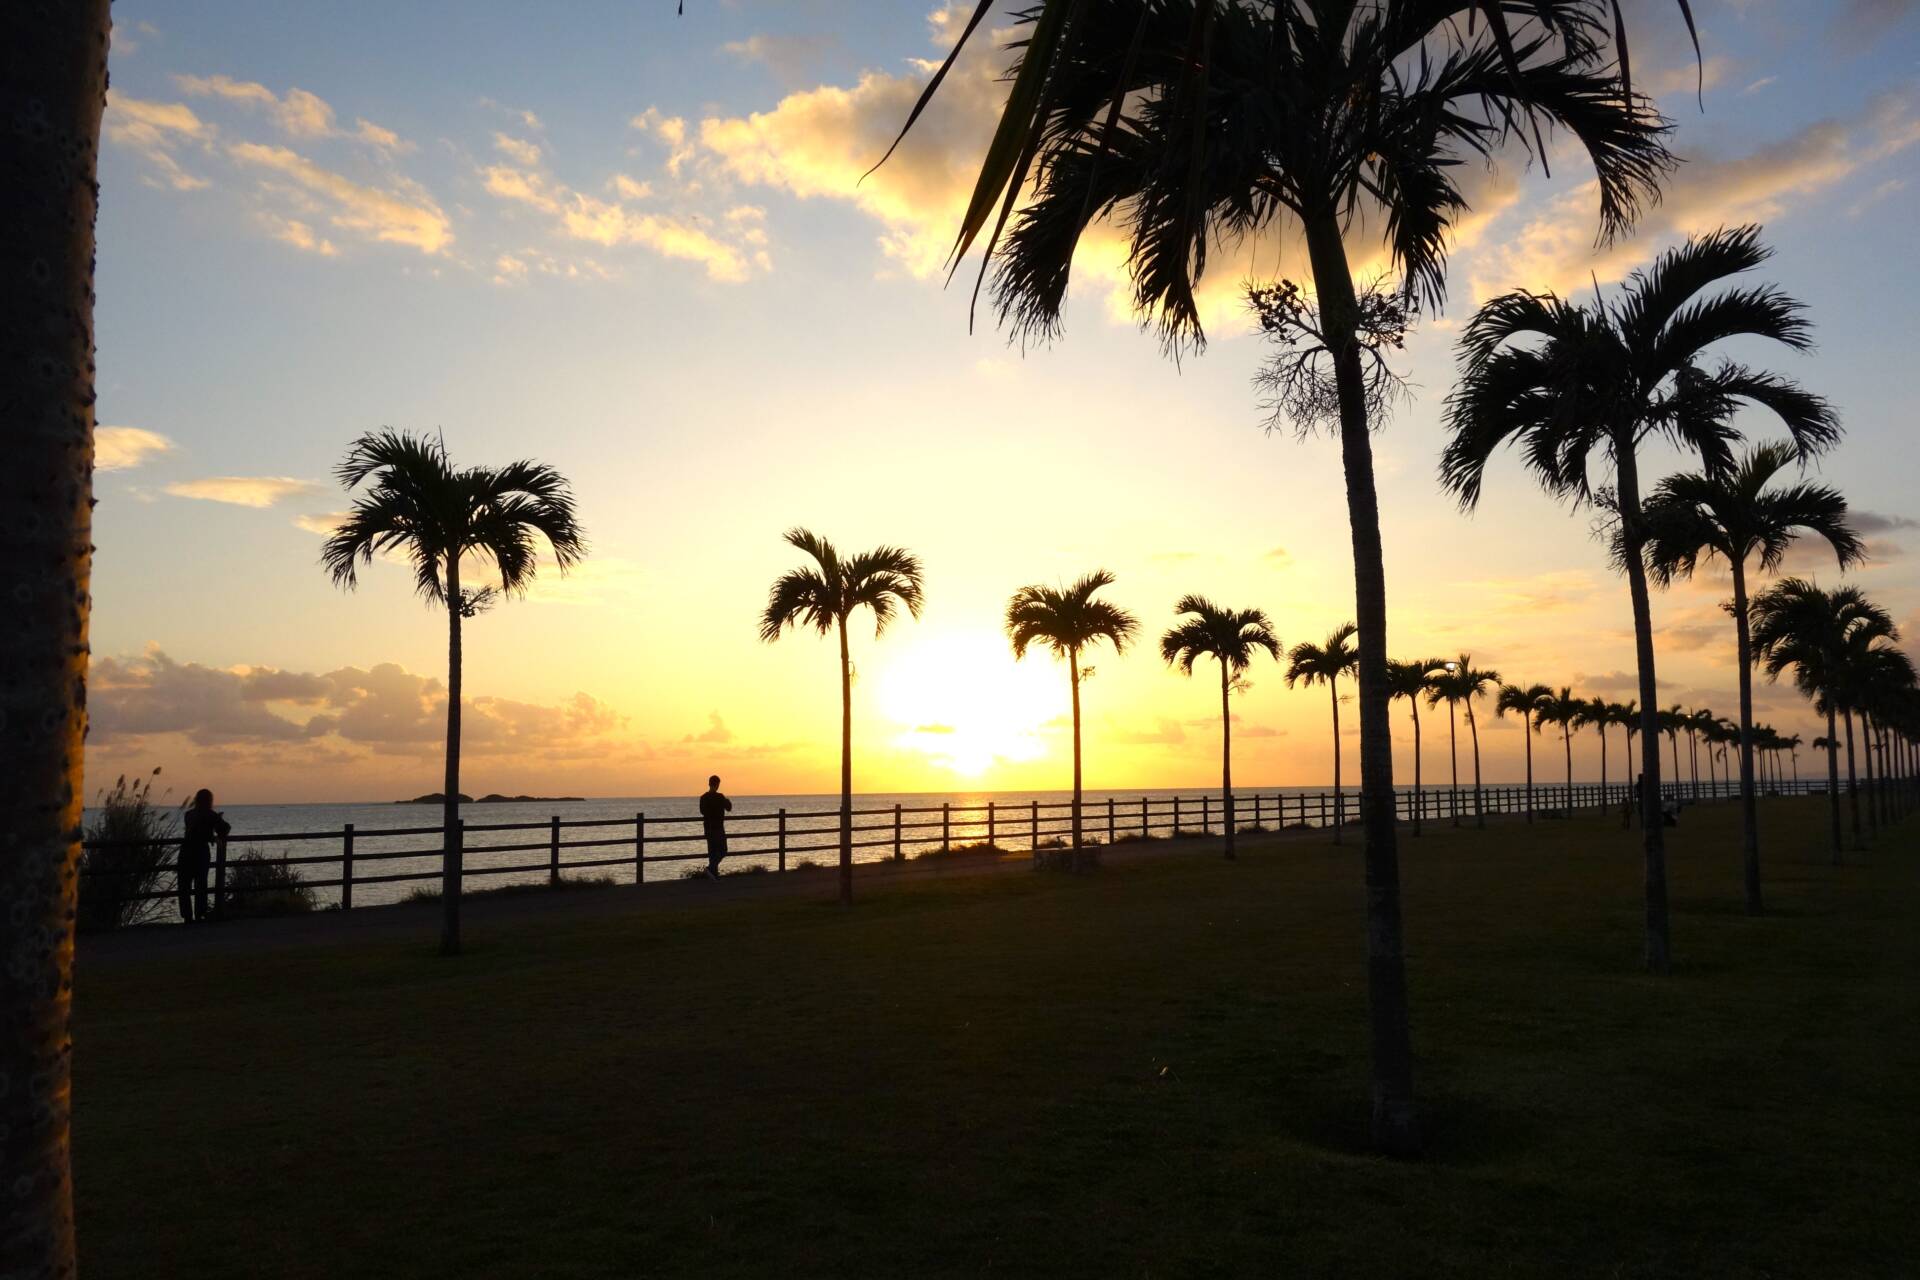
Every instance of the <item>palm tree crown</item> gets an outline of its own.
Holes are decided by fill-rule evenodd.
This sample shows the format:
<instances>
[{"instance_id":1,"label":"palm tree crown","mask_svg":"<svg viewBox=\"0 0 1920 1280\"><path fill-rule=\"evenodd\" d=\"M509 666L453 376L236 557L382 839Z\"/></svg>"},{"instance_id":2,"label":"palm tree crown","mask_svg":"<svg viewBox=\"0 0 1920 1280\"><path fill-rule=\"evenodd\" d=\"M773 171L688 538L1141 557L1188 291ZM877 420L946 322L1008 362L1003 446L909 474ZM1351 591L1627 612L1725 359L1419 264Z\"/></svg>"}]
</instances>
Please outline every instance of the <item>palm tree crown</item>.
<instances>
[{"instance_id":1,"label":"palm tree crown","mask_svg":"<svg viewBox=\"0 0 1920 1280\"><path fill-rule=\"evenodd\" d=\"M900 547L884 546L844 559L829 541L803 528L793 528L784 535L789 544L807 553L815 563L781 574L772 587L760 621L760 639L772 643L787 627L808 628L826 636L861 607L873 612L877 637L904 607L916 619L923 604L922 567L917 557Z\"/></svg>"},{"instance_id":2,"label":"palm tree crown","mask_svg":"<svg viewBox=\"0 0 1920 1280\"><path fill-rule=\"evenodd\" d=\"M1173 607L1176 614L1189 616L1161 637L1162 659L1191 675L1196 661L1204 657L1216 658L1234 678L1244 673L1261 650L1278 660L1282 650L1267 613L1259 609L1229 610L1197 595L1187 595Z\"/></svg>"},{"instance_id":3,"label":"palm tree crown","mask_svg":"<svg viewBox=\"0 0 1920 1280\"><path fill-rule=\"evenodd\" d=\"M1358 666L1358 654L1352 643L1357 630L1356 624L1348 623L1336 629L1323 644L1317 645L1310 642L1299 642L1287 652L1286 684L1290 689L1298 683L1310 686L1317 683L1333 685L1341 675L1350 675Z\"/></svg>"},{"instance_id":4,"label":"palm tree crown","mask_svg":"<svg viewBox=\"0 0 1920 1280\"><path fill-rule=\"evenodd\" d=\"M1775 476L1797 460L1795 447L1776 440L1753 447L1728 470L1671 476L1656 486L1642 510L1648 532L1645 553L1649 570L1663 587L1677 577L1691 577L1702 560L1716 556L1730 565L1744 564L1757 554L1762 572L1775 572L1801 530L1827 539L1843 570L1864 556L1863 545L1847 522L1848 505L1844 496L1831 487L1800 482L1784 488L1769 487Z\"/></svg>"},{"instance_id":5,"label":"palm tree crown","mask_svg":"<svg viewBox=\"0 0 1920 1280\"><path fill-rule=\"evenodd\" d=\"M1117 581L1112 572L1100 570L1087 574L1070 587L1058 588L1035 584L1020 588L1009 601L1006 613L1006 627L1016 658L1024 657L1030 645L1043 644L1062 656L1075 654L1104 640L1112 644L1116 654L1123 652L1138 630L1138 622L1129 612L1106 601L1095 599L1095 593Z\"/></svg>"},{"instance_id":6,"label":"palm tree crown","mask_svg":"<svg viewBox=\"0 0 1920 1280\"><path fill-rule=\"evenodd\" d=\"M398 551L413 564L416 592L433 604L454 604L470 617L497 592L523 594L535 576L540 539L549 545L555 566L564 573L585 554L585 538L577 521L569 482L550 466L523 459L500 468L453 468L441 440L387 429L359 437L335 472L342 485L352 490L371 480L372 486L355 498L351 512L324 543L321 561L339 587L356 588L359 567L383 552ZM459 565L470 558L492 566L499 583L474 590L459 586Z\"/></svg>"}]
</instances>

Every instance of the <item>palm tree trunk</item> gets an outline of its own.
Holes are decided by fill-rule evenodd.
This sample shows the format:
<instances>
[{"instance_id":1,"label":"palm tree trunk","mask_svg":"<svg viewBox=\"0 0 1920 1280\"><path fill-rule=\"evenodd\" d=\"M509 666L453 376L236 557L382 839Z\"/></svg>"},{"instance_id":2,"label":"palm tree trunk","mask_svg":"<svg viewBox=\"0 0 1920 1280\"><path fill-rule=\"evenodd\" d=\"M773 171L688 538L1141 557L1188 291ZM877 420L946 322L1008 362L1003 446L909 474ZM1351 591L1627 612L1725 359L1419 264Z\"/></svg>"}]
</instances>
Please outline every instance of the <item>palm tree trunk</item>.
<instances>
[{"instance_id":1,"label":"palm tree trunk","mask_svg":"<svg viewBox=\"0 0 1920 1280\"><path fill-rule=\"evenodd\" d=\"M1563 745L1565 753L1566 775L1565 800L1566 817L1571 819L1573 815L1573 805L1571 747L1571 731L1569 726L1563 724Z\"/></svg>"},{"instance_id":2,"label":"palm tree trunk","mask_svg":"<svg viewBox=\"0 0 1920 1280\"><path fill-rule=\"evenodd\" d=\"M1680 780L1681 776L1680 761L1678 754L1678 729L1669 734L1676 784L1676 805L1679 801L1681 785Z\"/></svg>"},{"instance_id":3,"label":"palm tree trunk","mask_svg":"<svg viewBox=\"0 0 1920 1280\"><path fill-rule=\"evenodd\" d=\"M1531 825L1534 820L1534 788L1531 755L1531 740L1533 733L1531 713L1523 713L1523 741L1526 757L1526 822Z\"/></svg>"},{"instance_id":4,"label":"palm tree trunk","mask_svg":"<svg viewBox=\"0 0 1920 1280\"><path fill-rule=\"evenodd\" d=\"M1421 724L1418 712L1418 699L1413 697L1410 701L1414 734L1415 797L1413 823L1413 832L1417 839L1422 833L1423 803L1422 768L1421 754L1422 746Z\"/></svg>"},{"instance_id":5,"label":"palm tree trunk","mask_svg":"<svg viewBox=\"0 0 1920 1280\"><path fill-rule=\"evenodd\" d=\"M1827 700L1827 733L1828 787L1830 818L1830 864L1836 866L1841 865L1843 844L1838 763L1838 733L1836 712L1830 696Z\"/></svg>"},{"instance_id":6,"label":"palm tree trunk","mask_svg":"<svg viewBox=\"0 0 1920 1280\"><path fill-rule=\"evenodd\" d=\"M1074 736L1072 822L1073 861L1076 871L1079 867L1082 844L1082 809L1083 763L1082 759L1080 683L1077 661L1077 649L1068 649Z\"/></svg>"},{"instance_id":7,"label":"palm tree trunk","mask_svg":"<svg viewBox=\"0 0 1920 1280\"><path fill-rule=\"evenodd\" d=\"M1449 697L1449 745L1451 768L1451 782L1450 799L1451 825L1457 829L1460 825L1460 818L1458 806L1458 778L1456 724L1456 700Z\"/></svg>"},{"instance_id":8,"label":"palm tree trunk","mask_svg":"<svg viewBox=\"0 0 1920 1280\"><path fill-rule=\"evenodd\" d=\"M1230 700L1230 676L1227 663L1223 660L1221 665L1222 725L1222 770L1223 812L1225 816L1225 857L1230 860L1236 859L1235 838L1235 814L1231 774Z\"/></svg>"},{"instance_id":9,"label":"palm tree trunk","mask_svg":"<svg viewBox=\"0 0 1920 1280\"><path fill-rule=\"evenodd\" d=\"M1634 814L1639 811L1634 808L1639 799L1634 794L1634 783L1630 780L1625 783L1630 795L1623 812L1623 829L1628 829L1631 825ZM1624 726L1627 739L1625 746L1626 752L1625 760L1627 769L1631 772L1633 767L1635 728L1629 724Z\"/></svg>"},{"instance_id":10,"label":"palm tree trunk","mask_svg":"<svg viewBox=\"0 0 1920 1280\"><path fill-rule=\"evenodd\" d=\"M0 470L0 511L5 513L0 583L11 613L0 646L0 825L7 847L0 859L0 899L8 909L0 937L0 1083L0 1161L5 1190L0 1202L0 1273L64 1278L75 1273L70 1145L73 930L84 785L94 414L93 276L98 142L106 89L109 12L108 0L71 0L62 4L0 6L0 46L9 50L0 79L0 199L7 226L0 250L0 371L8 461Z\"/></svg>"},{"instance_id":11,"label":"palm tree trunk","mask_svg":"<svg viewBox=\"0 0 1920 1280\"><path fill-rule=\"evenodd\" d=\"M443 798L443 852L442 885L443 930L440 949L443 955L457 955L461 952L460 899L463 875L463 841L459 826L461 719L463 676L461 589L457 553L448 556L446 583L449 619L448 697Z\"/></svg>"},{"instance_id":12,"label":"palm tree trunk","mask_svg":"<svg viewBox=\"0 0 1920 1280\"><path fill-rule=\"evenodd\" d=\"M1862 828L1856 767L1853 711L1851 706L1842 705L1842 712L1846 735L1845 739L1847 763L1847 789L1851 828L1855 850L1862 850L1866 847Z\"/></svg>"},{"instance_id":13,"label":"palm tree trunk","mask_svg":"<svg viewBox=\"0 0 1920 1280\"><path fill-rule=\"evenodd\" d=\"M1609 803L1608 790L1608 763L1607 726L1603 721L1596 724L1601 749L1600 790L1600 804L1603 815Z\"/></svg>"},{"instance_id":14,"label":"palm tree trunk","mask_svg":"<svg viewBox=\"0 0 1920 1280\"><path fill-rule=\"evenodd\" d=\"M1341 737L1338 708L1337 679L1336 675L1330 677L1328 681L1332 706L1334 758L1333 780L1334 784L1334 844L1343 844L1344 816L1343 797L1341 787Z\"/></svg>"},{"instance_id":15,"label":"palm tree trunk","mask_svg":"<svg viewBox=\"0 0 1920 1280\"><path fill-rule=\"evenodd\" d=\"M1477 828L1485 829L1485 817L1482 788L1480 756L1477 734L1477 719L1470 702L1467 715L1472 743L1476 824Z\"/></svg>"},{"instance_id":16,"label":"palm tree trunk","mask_svg":"<svg viewBox=\"0 0 1920 1280\"><path fill-rule=\"evenodd\" d=\"M839 871L839 900L841 905L851 907L853 897L851 804L852 800L851 729L851 674L846 619L843 613L837 620L840 661L840 677L842 713L839 828L840 832Z\"/></svg>"},{"instance_id":17,"label":"palm tree trunk","mask_svg":"<svg viewBox=\"0 0 1920 1280\"><path fill-rule=\"evenodd\" d=\"M1336 211L1330 206L1316 211L1304 221L1324 339L1332 351L1341 417L1341 437L1355 575L1360 697L1361 800L1365 834L1372 1088L1371 1134L1374 1147L1390 1154L1411 1154L1419 1147L1413 1091L1413 1068L1395 827L1387 659L1386 584L1363 374L1357 342L1358 308Z\"/></svg>"},{"instance_id":18,"label":"palm tree trunk","mask_svg":"<svg viewBox=\"0 0 1920 1280\"><path fill-rule=\"evenodd\" d=\"M1747 621L1747 557L1734 557L1734 660L1740 664L1740 857L1747 890L1747 915L1758 915L1767 908L1761 897L1761 803L1753 782L1753 637Z\"/></svg>"},{"instance_id":19,"label":"palm tree trunk","mask_svg":"<svg viewBox=\"0 0 1920 1280\"><path fill-rule=\"evenodd\" d=\"M1865 780L1867 822L1869 833L1876 835L1878 830L1877 809L1875 802L1876 788L1875 784L1876 776L1874 734L1871 716L1863 709L1859 716L1863 751L1862 758Z\"/></svg>"},{"instance_id":20,"label":"palm tree trunk","mask_svg":"<svg viewBox=\"0 0 1920 1280\"><path fill-rule=\"evenodd\" d=\"M1630 586L1642 722L1642 805L1645 917L1645 965L1651 972L1666 974L1671 966L1663 816L1660 805L1660 763L1658 755L1657 684L1649 598L1643 552L1644 542L1633 442L1630 433L1615 441L1617 496L1625 543L1624 561Z\"/></svg>"}]
</instances>

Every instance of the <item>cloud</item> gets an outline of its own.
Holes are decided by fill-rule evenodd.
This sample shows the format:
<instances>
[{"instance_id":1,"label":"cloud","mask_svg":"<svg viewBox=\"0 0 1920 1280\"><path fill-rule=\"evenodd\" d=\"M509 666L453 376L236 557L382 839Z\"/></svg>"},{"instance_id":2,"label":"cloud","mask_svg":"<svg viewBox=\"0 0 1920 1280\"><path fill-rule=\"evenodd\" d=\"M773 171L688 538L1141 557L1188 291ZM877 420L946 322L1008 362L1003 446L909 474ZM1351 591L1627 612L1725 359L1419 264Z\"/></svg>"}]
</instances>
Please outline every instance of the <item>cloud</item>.
<instances>
[{"instance_id":1,"label":"cloud","mask_svg":"<svg viewBox=\"0 0 1920 1280\"><path fill-rule=\"evenodd\" d=\"M721 744L733 742L734 733L726 726L718 712L709 712L709 728L698 733L690 733L681 738L684 743L704 743Z\"/></svg>"},{"instance_id":2,"label":"cloud","mask_svg":"<svg viewBox=\"0 0 1920 1280\"><path fill-rule=\"evenodd\" d=\"M1740 92L1744 96L1756 94L1776 83L1779 78L1774 75L1768 75L1757 79L1747 84Z\"/></svg>"},{"instance_id":3,"label":"cloud","mask_svg":"<svg viewBox=\"0 0 1920 1280\"><path fill-rule=\"evenodd\" d=\"M1675 66L1655 68L1646 72L1636 71L1633 80L1634 89L1657 98L1678 94L1693 96L1703 87L1710 91L1724 81L1734 65L1731 59L1718 55L1708 57L1701 65L1689 60Z\"/></svg>"},{"instance_id":4,"label":"cloud","mask_svg":"<svg viewBox=\"0 0 1920 1280\"><path fill-rule=\"evenodd\" d=\"M1880 37L1911 15L1916 9L1915 0L1849 0L1847 7L1837 20L1828 24L1829 37L1843 49L1853 52L1863 52L1872 49Z\"/></svg>"},{"instance_id":5,"label":"cloud","mask_svg":"<svg viewBox=\"0 0 1920 1280\"><path fill-rule=\"evenodd\" d=\"M517 138L497 131L494 135L494 147L517 164L530 167L540 164L542 153L538 144Z\"/></svg>"},{"instance_id":6,"label":"cloud","mask_svg":"<svg viewBox=\"0 0 1920 1280\"><path fill-rule=\"evenodd\" d=\"M1920 528L1920 519L1897 515L1890 515L1859 509L1850 511L1848 518L1855 531L1862 534L1876 534L1902 530Z\"/></svg>"},{"instance_id":7,"label":"cloud","mask_svg":"<svg viewBox=\"0 0 1920 1280\"><path fill-rule=\"evenodd\" d=\"M1293 557L1286 547L1277 546L1265 552L1262 558L1269 564L1277 568L1287 568L1293 563Z\"/></svg>"},{"instance_id":8,"label":"cloud","mask_svg":"<svg viewBox=\"0 0 1920 1280\"><path fill-rule=\"evenodd\" d=\"M1497 616L1562 611L1583 607L1605 592L1600 581L1585 570L1556 570L1521 578L1486 579L1461 583L1462 588L1478 590L1491 597L1490 616Z\"/></svg>"},{"instance_id":9,"label":"cloud","mask_svg":"<svg viewBox=\"0 0 1920 1280\"><path fill-rule=\"evenodd\" d=\"M1498 237L1498 247L1479 255L1471 273L1475 295L1481 298L1518 286L1567 292L1586 286L1591 279L1613 282L1652 259L1665 242L1720 226L1774 220L1805 200L1920 141L1920 115L1911 96L1902 92L1879 94L1855 117L1818 121L1781 140L1734 158L1693 158L1675 173L1660 202L1645 212L1635 236L1598 250L1593 247L1595 187L1591 181L1549 202L1511 234Z\"/></svg>"},{"instance_id":10,"label":"cloud","mask_svg":"<svg viewBox=\"0 0 1920 1280\"><path fill-rule=\"evenodd\" d=\"M229 145L227 152L237 162L279 175L332 207L327 219L335 228L352 231L375 241L407 245L429 255L442 253L454 242L450 221L429 195L411 183L405 193L383 191L360 184L319 166L288 148L251 143Z\"/></svg>"},{"instance_id":11,"label":"cloud","mask_svg":"<svg viewBox=\"0 0 1920 1280\"><path fill-rule=\"evenodd\" d=\"M110 92L103 127L107 140L140 153L158 173L148 183L185 191L208 187L208 180L185 171L173 152L187 143L208 144L217 133L212 125L200 119L186 104L154 102Z\"/></svg>"},{"instance_id":12,"label":"cloud","mask_svg":"<svg viewBox=\"0 0 1920 1280\"><path fill-rule=\"evenodd\" d=\"M267 508L285 498L317 492L321 487L314 482L287 477L248 477L228 476L176 482L166 486L166 493L176 496L253 508Z\"/></svg>"},{"instance_id":13,"label":"cloud","mask_svg":"<svg viewBox=\"0 0 1920 1280\"><path fill-rule=\"evenodd\" d=\"M1113 734L1111 740L1123 745L1141 746L1160 745L1176 745L1186 742L1187 736L1184 726L1177 720L1164 716L1157 719L1156 729L1148 730L1124 730Z\"/></svg>"},{"instance_id":14,"label":"cloud","mask_svg":"<svg viewBox=\"0 0 1920 1280\"><path fill-rule=\"evenodd\" d=\"M156 647L137 658L99 657L88 677L92 740L105 743L177 735L200 747L298 745L312 755L321 739L382 754L437 756L444 744L446 690L439 678L411 673L394 663L344 667L321 674L252 666L225 668L178 662ZM625 729L626 717L581 691L558 704L538 704L488 696L472 697L463 709L463 747L471 754L576 759L604 755L610 737Z\"/></svg>"},{"instance_id":15,"label":"cloud","mask_svg":"<svg viewBox=\"0 0 1920 1280\"><path fill-rule=\"evenodd\" d=\"M259 82L240 81L223 74L202 77L182 74L172 77L179 90L189 96L217 98L266 111L279 129L290 137L302 140L349 138L384 152L405 153L415 149L394 131L362 118L357 118L351 131L336 125L334 108L318 95L303 89L291 87L283 97Z\"/></svg>"},{"instance_id":16,"label":"cloud","mask_svg":"<svg viewBox=\"0 0 1920 1280\"><path fill-rule=\"evenodd\" d=\"M95 430L95 471L112 471L136 468L155 455L171 451L175 446L173 441L162 434L140 428L121 426L100 426Z\"/></svg>"},{"instance_id":17,"label":"cloud","mask_svg":"<svg viewBox=\"0 0 1920 1280\"><path fill-rule=\"evenodd\" d=\"M333 256L338 252L333 242L317 234L309 224L300 220L283 218L269 211L262 211L260 218L272 236L301 250L324 256Z\"/></svg>"},{"instance_id":18,"label":"cloud","mask_svg":"<svg viewBox=\"0 0 1920 1280\"><path fill-rule=\"evenodd\" d=\"M700 263L711 280L735 284L750 279L755 268L766 269L772 264L760 246L766 238L756 219L723 215L721 224L730 240L715 234L690 217L634 210L624 201L651 196L651 188L618 174L612 181L621 198L609 201L574 189L537 170L492 164L482 169L483 186L495 198L525 205L551 217L556 230L566 238L611 248L635 244L668 258ZM525 276L512 262L496 272L495 282L510 282Z\"/></svg>"},{"instance_id":19,"label":"cloud","mask_svg":"<svg viewBox=\"0 0 1920 1280\"><path fill-rule=\"evenodd\" d=\"M1571 686L1578 691L1585 691L1591 694L1624 697L1637 693L1639 686L1637 673L1622 670L1617 670L1601 674L1575 673Z\"/></svg>"},{"instance_id":20,"label":"cloud","mask_svg":"<svg viewBox=\"0 0 1920 1280\"><path fill-rule=\"evenodd\" d=\"M298 528L321 537L330 537L352 515L348 511L318 514L304 514L296 516L292 522Z\"/></svg>"}]
</instances>

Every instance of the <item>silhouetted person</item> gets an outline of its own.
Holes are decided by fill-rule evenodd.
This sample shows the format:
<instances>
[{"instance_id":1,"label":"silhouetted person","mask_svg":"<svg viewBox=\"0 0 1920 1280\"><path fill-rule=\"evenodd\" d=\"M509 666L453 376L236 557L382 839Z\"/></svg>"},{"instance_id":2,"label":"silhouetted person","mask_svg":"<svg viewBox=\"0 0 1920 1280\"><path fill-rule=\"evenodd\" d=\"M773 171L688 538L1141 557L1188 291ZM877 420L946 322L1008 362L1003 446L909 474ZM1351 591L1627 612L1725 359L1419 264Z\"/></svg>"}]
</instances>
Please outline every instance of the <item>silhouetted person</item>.
<instances>
[{"instance_id":1,"label":"silhouetted person","mask_svg":"<svg viewBox=\"0 0 1920 1280\"><path fill-rule=\"evenodd\" d=\"M727 855L726 815L732 808L731 800L719 791L721 779L717 774L709 777L709 788L700 798L699 803L708 849L707 875L711 878L718 878L721 860Z\"/></svg>"},{"instance_id":2,"label":"silhouetted person","mask_svg":"<svg viewBox=\"0 0 1920 1280\"><path fill-rule=\"evenodd\" d=\"M222 815L213 809L213 794L207 789L200 789L184 816L181 848L176 868L179 911L185 923L208 920L207 877L214 844L218 838L228 835L231 828Z\"/></svg>"}]
</instances>

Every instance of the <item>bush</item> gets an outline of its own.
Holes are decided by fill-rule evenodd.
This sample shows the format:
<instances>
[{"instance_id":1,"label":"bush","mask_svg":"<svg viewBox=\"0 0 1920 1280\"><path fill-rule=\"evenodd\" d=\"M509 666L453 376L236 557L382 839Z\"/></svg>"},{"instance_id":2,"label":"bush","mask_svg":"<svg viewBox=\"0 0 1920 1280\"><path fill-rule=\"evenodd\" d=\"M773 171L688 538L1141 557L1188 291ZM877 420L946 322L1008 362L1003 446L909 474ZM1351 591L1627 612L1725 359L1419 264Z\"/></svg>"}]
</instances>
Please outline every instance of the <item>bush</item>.
<instances>
[{"instance_id":1,"label":"bush","mask_svg":"<svg viewBox=\"0 0 1920 1280\"><path fill-rule=\"evenodd\" d=\"M516 896L526 894L579 889L592 889L612 887L619 883L611 875L588 875L564 878L553 884L545 880L535 882L509 883L474 889L465 889L462 893L463 900L481 897ZM438 903L442 898L441 890L437 887L417 887L409 891L401 901L406 904Z\"/></svg>"},{"instance_id":2,"label":"bush","mask_svg":"<svg viewBox=\"0 0 1920 1280\"><path fill-rule=\"evenodd\" d=\"M1236 830L1236 834L1244 836L1254 836L1268 834L1270 829L1263 825L1257 823L1239 826Z\"/></svg>"},{"instance_id":3,"label":"bush","mask_svg":"<svg viewBox=\"0 0 1920 1280\"><path fill-rule=\"evenodd\" d=\"M1152 842L1166 838L1145 832L1135 831L1118 834L1113 841L1114 845Z\"/></svg>"},{"instance_id":4,"label":"bush","mask_svg":"<svg viewBox=\"0 0 1920 1280\"><path fill-rule=\"evenodd\" d=\"M227 869L224 915L229 918L277 916L309 913L315 908L314 892L285 860L256 852L248 852L230 860Z\"/></svg>"},{"instance_id":5,"label":"bush","mask_svg":"<svg viewBox=\"0 0 1920 1280\"><path fill-rule=\"evenodd\" d=\"M981 841L973 843L962 843L934 847L920 851L912 855L915 860L920 860L961 857L1000 856L1008 851L995 844Z\"/></svg>"},{"instance_id":6,"label":"bush","mask_svg":"<svg viewBox=\"0 0 1920 1280\"><path fill-rule=\"evenodd\" d=\"M147 778L131 781L124 774L99 795L99 810L86 825L84 839L106 847L82 850L79 865L77 924L84 931L118 928L157 919L168 911L168 899L144 897L172 887L172 870L180 836L178 812L151 800L151 790L160 771L157 767Z\"/></svg>"}]
</instances>

